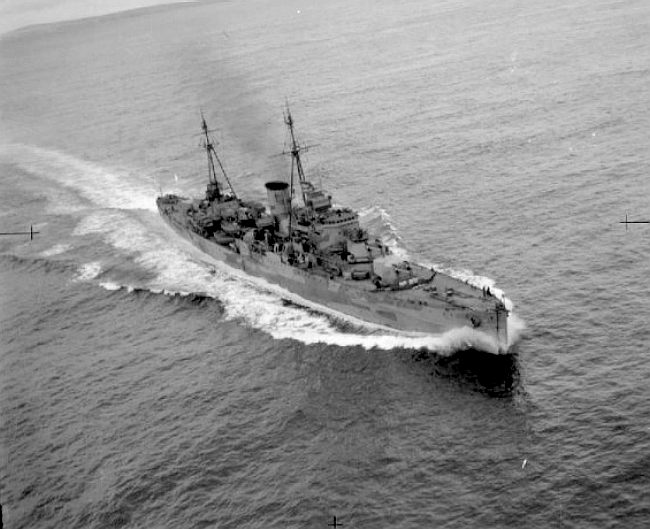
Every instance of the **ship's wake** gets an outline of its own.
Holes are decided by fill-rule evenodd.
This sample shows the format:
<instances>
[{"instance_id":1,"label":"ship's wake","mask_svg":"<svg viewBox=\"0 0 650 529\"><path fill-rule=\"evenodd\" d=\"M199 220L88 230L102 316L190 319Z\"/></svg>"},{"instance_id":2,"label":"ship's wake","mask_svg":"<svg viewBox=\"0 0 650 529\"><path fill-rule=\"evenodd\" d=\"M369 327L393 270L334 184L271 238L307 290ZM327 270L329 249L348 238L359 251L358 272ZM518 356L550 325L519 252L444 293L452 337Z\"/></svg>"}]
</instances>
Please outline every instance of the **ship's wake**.
<instances>
[{"instance_id":1,"label":"ship's wake","mask_svg":"<svg viewBox=\"0 0 650 529\"><path fill-rule=\"evenodd\" d=\"M173 232L152 209L155 193L149 178L126 171L116 172L61 152L25 146L14 147L20 154L14 158L26 170L42 178L46 178L75 191L87 204L84 209L75 204L75 216L79 218L71 240L94 237L126 257L130 263L117 267L107 264L114 261L114 255L94 255L92 260L80 261L77 281L91 281L110 291L121 288L165 294L186 294L199 293L219 300L224 309L224 318L243 322L278 339L294 339L306 344L321 343L343 346L361 346L368 349L427 349L442 354L448 354L461 349L473 348L498 353L498 347L494 338L469 328L456 329L441 335L429 335L402 333L364 322L304 300L281 288L214 261ZM374 234L397 252L403 252L398 235L386 212L377 207L361 210L361 222ZM524 324L512 313L508 321L510 341L516 343ZM59 254L64 251L73 256L74 251L58 243L43 252L43 256ZM130 266L144 270L145 274L123 273Z\"/></svg>"}]
</instances>

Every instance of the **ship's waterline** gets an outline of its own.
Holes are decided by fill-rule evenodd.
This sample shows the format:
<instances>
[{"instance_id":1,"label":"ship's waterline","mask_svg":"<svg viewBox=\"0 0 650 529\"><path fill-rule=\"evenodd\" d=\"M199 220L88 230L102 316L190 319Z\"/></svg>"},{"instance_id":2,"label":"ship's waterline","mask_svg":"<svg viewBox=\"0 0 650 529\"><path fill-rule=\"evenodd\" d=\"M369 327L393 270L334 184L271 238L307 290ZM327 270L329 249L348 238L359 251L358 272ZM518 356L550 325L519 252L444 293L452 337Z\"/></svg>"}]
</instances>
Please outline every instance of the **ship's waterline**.
<instances>
[{"instance_id":1,"label":"ship's waterline","mask_svg":"<svg viewBox=\"0 0 650 529\"><path fill-rule=\"evenodd\" d=\"M311 320L305 325L297 327L286 322L278 327L266 325L259 326L260 330L267 332L277 339L291 338L306 344L320 343L345 346L361 346L367 349L392 349L396 347L411 349L427 349L442 354L447 354L467 348L471 348L495 354L502 354L509 351L520 340L522 331L526 328L525 322L514 313L509 312L506 319L507 341L505 345L494 336L466 325L458 326L436 332L429 332L398 330L395 326L369 321L373 318L356 317L347 312L348 305L337 308L309 299L281 286L279 282L270 282L266 275L252 275L249 268L243 268L238 265L236 260L229 261L219 256L214 256L189 238L188 233L175 228L173 224L167 223L179 237L178 244L186 244L198 250L210 260L203 263L211 273L224 273L226 277L235 277L254 288L249 295L258 296L268 293L279 300L286 300L296 306L305 308L337 321L346 322L354 326L356 332L350 333L334 332L330 329L321 329ZM330 280L328 287L333 291L340 290L341 284ZM122 287L111 284L100 284L109 290ZM239 318L245 315L237 311L231 316ZM257 327L260 322L255 323L256 318L252 317L251 324ZM212 295L220 300L220 294L216 293ZM175 291L160 292L174 295ZM189 291L183 291L182 295L189 295ZM376 312L381 313L382 309L377 307ZM152 293L157 289L151 288Z\"/></svg>"}]
</instances>

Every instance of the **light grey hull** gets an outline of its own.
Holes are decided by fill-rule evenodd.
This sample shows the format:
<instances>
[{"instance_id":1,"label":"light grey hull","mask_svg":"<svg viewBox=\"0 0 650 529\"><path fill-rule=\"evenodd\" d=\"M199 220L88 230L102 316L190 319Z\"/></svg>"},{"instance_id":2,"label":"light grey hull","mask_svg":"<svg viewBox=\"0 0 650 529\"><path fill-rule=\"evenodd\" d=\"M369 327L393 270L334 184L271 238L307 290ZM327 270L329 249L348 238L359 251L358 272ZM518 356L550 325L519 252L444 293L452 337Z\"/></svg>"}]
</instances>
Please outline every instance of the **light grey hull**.
<instances>
[{"instance_id":1,"label":"light grey hull","mask_svg":"<svg viewBox=\"0 0 650 529\"><path fill-rule=\"evenodd\" d=\"M455 295L470 299L473 304L457 304L449 299L421 289L389 290L366 289L355 281L302 269L282 262L280 254L250 252L244 244L236 249L221 245L190 230L175 217L161 212L162 217L176 232L213 259L245 272L249 275L265 279L314 304L363 321L401 331L431 334L440 334L457 329L466 328L487 335L495 344L499 352L507 351L507 311L493 309L495 305L476 298L476 288L444 274L438 273L433 282L438 293L453 289Z\"/></svg>"}]
</instances>

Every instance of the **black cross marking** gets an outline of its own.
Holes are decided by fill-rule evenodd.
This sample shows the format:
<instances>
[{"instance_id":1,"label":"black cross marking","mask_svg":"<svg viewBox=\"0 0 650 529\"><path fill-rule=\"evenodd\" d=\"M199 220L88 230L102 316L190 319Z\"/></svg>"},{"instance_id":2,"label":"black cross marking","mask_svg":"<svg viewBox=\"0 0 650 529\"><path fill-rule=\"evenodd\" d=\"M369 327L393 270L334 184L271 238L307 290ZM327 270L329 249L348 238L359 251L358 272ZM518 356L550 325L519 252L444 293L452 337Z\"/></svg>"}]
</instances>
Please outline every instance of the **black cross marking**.
<instances>
[{"instance_id":1,"label":"black cross marking","mask_svg":"<svg viewBox=\"0 0 650 529\"><path fill-rule=\"evenodd\" d=\"M38 234L41 232L35 231L33 230L33 226L30 226L30 231L28 232L0 232L0 236L11 235L30 235L30 240L33 240L34 234Z\"/></svg>"},{"instance_id":2,"label":"black cross marking","mask_svg":"<svg viewBox=\"0 0 650 529\"><path fill-rule=\"evenodd\" d=\"M619 223L624 224L625 224L626 230L626 232L628 228L628 224L650 224L650 220L631 221L629 220L627 215L626 213L625 221L619 221Z\"/></svg>"},{"instance_id":3,"label":"black cross marking","mask_svg":"<svg viewBox=\"0 0 650 529\"><path fill-rule=\"evenodd\" d=\"M336 516L333 516L333 522L331 523L326 524L331 527L342 527L343 525L344 524L337 523L337 519Z\"/></svg>"}]
</instances>

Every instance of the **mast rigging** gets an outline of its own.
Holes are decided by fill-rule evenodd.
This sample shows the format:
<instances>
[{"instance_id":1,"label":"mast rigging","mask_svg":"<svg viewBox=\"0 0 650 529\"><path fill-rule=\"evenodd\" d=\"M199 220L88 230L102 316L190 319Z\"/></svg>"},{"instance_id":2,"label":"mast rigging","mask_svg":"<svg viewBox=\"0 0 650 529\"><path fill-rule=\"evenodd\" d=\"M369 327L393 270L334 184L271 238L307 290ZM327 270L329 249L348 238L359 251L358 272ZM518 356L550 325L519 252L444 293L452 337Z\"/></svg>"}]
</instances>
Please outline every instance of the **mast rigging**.
<instances>
[{"instance_id":1,"label":"mast rigging","mask_svg":"<svg viewBox=\"0 0 650 529\"><path fill-rule=\"evenodd\" d=\"M300 156L301 151L307 151L309 146L300 146L296 139L294 129L292 116L287 102L284 114L284 121L289 130L291 143L289 152L285 151L284 154L291 154L292 160L291 169L292 195L293 197L293 185L294 165L297 170L303 201L306 204L305 186L303 184L307 183Z\"/></svg>"},{"instance_id":2,"label":"mast rigging","mask_svg":"<svg viewBox=\"0 0 650 529\"><path fill-rule=\"evenodd\" d=\"M214 161L216 159L222 173L231 191L234 198L238 199L237 195L218 155L214 147L214 143L209 134L210 130L209 131L205 118L201 112L202 124L202 128L205 138L205 144L204 145L208 159L208 165L209 179L215 186L217 200L221 200L223 197L219 188Z\"/></svg>"}]
</instances>

